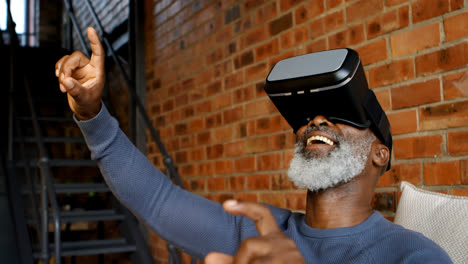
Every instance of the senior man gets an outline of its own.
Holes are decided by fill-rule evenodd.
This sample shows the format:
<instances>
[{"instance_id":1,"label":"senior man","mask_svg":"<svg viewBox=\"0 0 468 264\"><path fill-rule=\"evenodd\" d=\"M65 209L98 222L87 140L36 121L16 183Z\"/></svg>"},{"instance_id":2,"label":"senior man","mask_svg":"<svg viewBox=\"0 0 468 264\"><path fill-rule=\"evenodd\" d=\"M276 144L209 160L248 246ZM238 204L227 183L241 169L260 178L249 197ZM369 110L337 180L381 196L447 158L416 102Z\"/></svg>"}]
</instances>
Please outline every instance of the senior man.
<instances>
[{"instance_id":1,"label":"senior man","mask_svg":"<svg viewBox=\"0 0 468 264\"><path fill-rule=\"evenodd\" d=\"M92 158L96 160L109 187L121 202L144 221L159 235L191 255L206 259L207 263L424 263L451 263L450 259L440 247L420 234L405 229L386 220L382 215L371 208L370 203L378 179L390 166L391 136L388 121L375 96L368 88L357 53L346 49L293 58L277 64L267 78L265 89L279 110L296 132L297 141L295 154L287 174L296 185L308 188L306 213L302 214L268 205L230 200L221 205L176 187L136 149L119 128L117 121L111 117L101 100L105 79L104 68L104 50L94 29L88 28L92 52L90 60L78 51L57 61L56 71L61 91L68 94L69 105L92 153Z\"/></svg>"}]
</instances>

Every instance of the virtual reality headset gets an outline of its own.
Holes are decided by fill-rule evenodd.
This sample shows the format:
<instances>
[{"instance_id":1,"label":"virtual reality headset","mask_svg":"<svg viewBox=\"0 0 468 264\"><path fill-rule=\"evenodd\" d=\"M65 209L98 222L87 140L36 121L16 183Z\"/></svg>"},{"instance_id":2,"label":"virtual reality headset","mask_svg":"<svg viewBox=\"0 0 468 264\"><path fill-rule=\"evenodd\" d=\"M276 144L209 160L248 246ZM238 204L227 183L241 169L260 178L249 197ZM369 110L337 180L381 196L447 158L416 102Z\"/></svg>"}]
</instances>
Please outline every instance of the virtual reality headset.
<instances>
[{"instance_id":1,"label":"virtual reality headset","mask_svg":"<svg viewBox=\"0 0 468 264\"><path fill-rule=\"evenodd\" d=\"M326 116L329 121L353 126L360 129L370 128L374 133L391 151L392 147L392 138L390 124L373 91L369 89L363 68L358 53L351 49L336 49L297 56L279 61L270 72L266 79L264 89L279 111L296 133L299 128L307 124L318 115ZM387 169L390 169L390 161Z\"/></svg>"}]
</instances>

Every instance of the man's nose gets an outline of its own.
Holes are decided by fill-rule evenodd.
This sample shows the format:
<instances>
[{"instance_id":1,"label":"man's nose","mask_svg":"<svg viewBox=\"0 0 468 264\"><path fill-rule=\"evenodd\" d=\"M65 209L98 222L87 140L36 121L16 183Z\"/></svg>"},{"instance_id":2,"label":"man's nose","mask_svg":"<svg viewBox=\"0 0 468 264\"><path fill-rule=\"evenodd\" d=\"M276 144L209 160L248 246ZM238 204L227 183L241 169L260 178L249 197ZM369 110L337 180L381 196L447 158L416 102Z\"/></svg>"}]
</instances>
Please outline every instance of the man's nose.
<instances>
[{"instance_id":1,"label":"man's nose","mask_svg":"<svg viewBox=\"0 0 468 264\"><path fill-rule=\"evenodd\" d=\"M328 120L325 116L321 115L318 115L313 118L313 119L309 121L308 126L312 126L313 125L317 127L322 126L331 126L334 124Z\"/></svg>"}]
</instances>

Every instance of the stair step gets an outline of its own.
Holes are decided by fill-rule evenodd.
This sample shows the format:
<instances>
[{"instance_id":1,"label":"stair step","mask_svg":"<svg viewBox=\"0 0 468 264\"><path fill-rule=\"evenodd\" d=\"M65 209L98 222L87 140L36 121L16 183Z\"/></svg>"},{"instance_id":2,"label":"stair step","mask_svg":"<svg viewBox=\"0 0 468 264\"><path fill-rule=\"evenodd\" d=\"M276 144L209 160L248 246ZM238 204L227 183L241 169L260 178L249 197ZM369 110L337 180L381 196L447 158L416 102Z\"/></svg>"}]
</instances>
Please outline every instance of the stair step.
<instances>
[{"instance_id":1,"label":"stair step","mask_svg":"<svg viewBox=\"0 0 468 264\"><path fill-rule=\"evenodd\" d=\"M81 222L105 221L120 220L124 220L125 216L116 212L115 210L104 210L82 211L64 211L60 213L62 222L64 223Z\"/></svg>"},{"instance_id":2,"label":"stair step","mask_svg":"<svg viewBox=\"0 0 468 264\"><path fill-rule=\"evenodd\" d=\"M119 253L132 252L136 251L136 246L128 243L124 238L117 239L93 240L84 241L61 242L62 250L62 256L76 256L93 255L104 254ZM40 255L38 251L39 247L35 246L36 251L34 254L34 258L39 259ZM51 254L54 252L55 244L50 244L49 247Z\"/></svg>"},{"instance_id":3,"label":"stair step","mask_svg":"<svg viewBox=\"0 0 468 264\"><path fill-rule=\"evenodd\" d=\"M81 222L90 222L105 221L122 220L126 219L124 215L116 212L117 211L110 209L105 210L101 210L83 211L79 210L71 211L61 211L60 214L61 223L64 224L68 223ZM28 218L27 223L30 224L35 224L35 222L32 218ZM49 222L52 223L53 221L52 214L49 217Z\"/></svg>"},{"instance_id":4,"label":"stair step","mask_svg":"<svg viewBox=\"0 0 468 264\"><path fill-rule=\"evenodd\" d=\"M49 166L52 167L88 167L97 166L97 162L93 160L76 160L56 159L51 159L49 162ZM30 167L38 167L38 160L32 160L28 163ZM24 161L16 161L15 165L17 166L15 167L24 167L25 165Z\"/></svg>"},{"instance_id":5,"label":"stair step","mask_svg":"<svg viewBox=\"0 0 468 264\"><path fill-rule=\"evenodd\" d=\"M43 140L44 143L85 143L85 142L84 138L80 137L44 137ZM25 143L36 143L36 138L34 137L25 137L23 139ZM15 138L14 142L21 142L21 140L17 138Z\"/></svg>"},{"instance_id":6,"label":"stair step","mask_svg":"<svg viewBox=\"0 0 468 264\"><path fill-rule=\"evenodd\" d=\"M109 188L104 184L54 184L56 193L59 194L70 194L96 192L110 192ZM23 195L24 194L29 194L30 192L30 187L26 186L24 186L22 190ZM36 185L34 189L35 189L36 194L40 192L40 186Z\"/></svg>"}]
</instances>

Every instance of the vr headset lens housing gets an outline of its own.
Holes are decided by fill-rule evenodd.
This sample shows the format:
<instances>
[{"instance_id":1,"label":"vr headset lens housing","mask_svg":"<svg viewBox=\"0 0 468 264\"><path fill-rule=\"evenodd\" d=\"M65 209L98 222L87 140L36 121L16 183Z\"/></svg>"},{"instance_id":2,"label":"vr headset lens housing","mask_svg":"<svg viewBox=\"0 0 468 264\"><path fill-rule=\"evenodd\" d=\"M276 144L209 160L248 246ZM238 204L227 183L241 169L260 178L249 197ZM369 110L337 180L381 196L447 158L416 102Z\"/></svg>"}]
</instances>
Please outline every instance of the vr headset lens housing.
<instances>
[{"instance_id":1,"label":"vr headset lens housing","mask_svg":"<svg viewBox=\"0 0 468 264\"><path fill-rule=\"evenodd\" d=\"M299 128L305 125L317 115L324 115L331 121L350 125L361 129L370 127L375 134L391 151L392 145L392 140L389 121L374 94L368 87L364 71L357 52L350 49L333 50L313 53L289 58L278 62L269 73L265 83L265 90L277 108L296 133Z\"/></svg>"}]
</instances>

